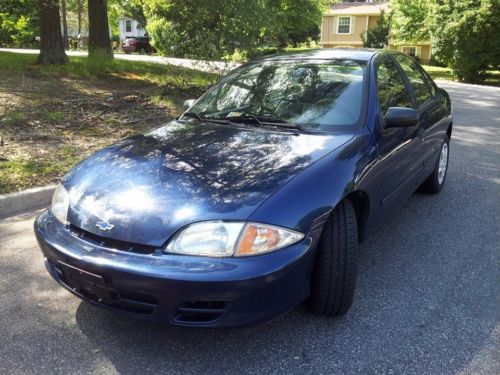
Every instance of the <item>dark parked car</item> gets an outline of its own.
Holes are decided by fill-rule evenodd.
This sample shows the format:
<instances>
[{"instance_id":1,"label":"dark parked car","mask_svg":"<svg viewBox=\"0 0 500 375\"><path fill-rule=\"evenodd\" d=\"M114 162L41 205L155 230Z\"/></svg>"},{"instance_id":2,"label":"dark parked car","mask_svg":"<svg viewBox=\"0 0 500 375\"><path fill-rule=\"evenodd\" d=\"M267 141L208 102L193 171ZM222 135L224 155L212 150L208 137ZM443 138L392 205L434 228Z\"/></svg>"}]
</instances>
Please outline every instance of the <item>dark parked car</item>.
<instances>
[{"instance_id":1,"label":"dark parked car","mask_svg":"<svg viewBox=\"0 0 500 375\"><path fill-rule=\"evenodd\" d=\"M452 127L450 98L414 60L402 54L387 51L339 49L317 51L261 59L239 67L197 100L180 118L154 130L128 138L91 156L66 175L54 194L52 206L36 220L35 231L50 275L67 290L93 304L135 316L186 326L225 327L261 322L276 316L307 300L314 312L327 316L345 314L351 305L356 281L356 247L372 229L418 188L429 193L438 193L445 183Z\"/></svg>"},{"instance_id":2,"label":"dark parked car","mask_svg":"<svg viewBox=\"0 0 500 375\"><path fill-rule=\"evenodd\" d=\"M137 52L143 54L149 54L156 53L157 51L150 43L150 37L127 37L122 45L122 49L127 55L133 52Z\"/></svg>"}]
</instances>

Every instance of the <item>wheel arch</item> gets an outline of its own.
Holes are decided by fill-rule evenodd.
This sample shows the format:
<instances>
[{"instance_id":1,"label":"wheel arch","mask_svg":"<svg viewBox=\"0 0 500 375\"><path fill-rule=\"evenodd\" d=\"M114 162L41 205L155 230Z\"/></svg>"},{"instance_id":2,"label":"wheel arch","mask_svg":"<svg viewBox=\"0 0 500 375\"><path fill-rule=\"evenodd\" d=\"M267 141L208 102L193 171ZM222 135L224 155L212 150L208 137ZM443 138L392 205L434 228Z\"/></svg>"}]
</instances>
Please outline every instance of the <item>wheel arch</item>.
<instances>
[{"instance_id":1,"label":"wheel arch","mask_svg":"<svg viewBox=\"0 0 500 375\"><path fill-rule=\"evenodd\" d=\"M370 206L370 202L369 195L365 191L361 190L356 190L349 193L344 199L348 199L352 204L355 211L358 228L358 242L360 243L364 241L366 234L366 226L368 219Z\"/></svg>"},{"instance_id":2,"label":"wheel arch","mask_svg":"<svg viewBox=\"0 0 500 375\"><path fill-rule=\"evenodd\" d=\"M447 133L449 139L451 139L453 127L453 122L450 122L450 126L449 124L446 134Z\"/></svg>"}]
</instances>

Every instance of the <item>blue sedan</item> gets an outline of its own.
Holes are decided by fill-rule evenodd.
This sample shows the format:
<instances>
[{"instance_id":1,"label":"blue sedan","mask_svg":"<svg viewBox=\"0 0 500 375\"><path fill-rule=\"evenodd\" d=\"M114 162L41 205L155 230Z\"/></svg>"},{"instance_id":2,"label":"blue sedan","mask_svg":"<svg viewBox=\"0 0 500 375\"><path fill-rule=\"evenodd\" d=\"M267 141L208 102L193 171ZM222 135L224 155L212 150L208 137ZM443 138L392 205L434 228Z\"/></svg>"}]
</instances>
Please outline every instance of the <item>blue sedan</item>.
<instances>
[{"instance_id":1,"label":"blue sedan","mask_svg":"<svg viewBox=\"0 0 500 375\"><path fill-rule=\"evenodd\" d=\"M229 74L197 100L187 101L188 109L178 119L146 133L130 137L100 151L70 170L56 189L51 207L35 221L35 231L49 273L60 285L87 302L129 315L184 326L227 327L251 324L271 319L306 301L313 312L325 316L345 315L353 302L356 280L356 248L369 232L417 189L434 194L442 190L447 171L452 122L450 98L445 90L438 88L426 72L411 57L392 51L333 49L266 58L245 64Z\"/></svg>"}]
</instances>

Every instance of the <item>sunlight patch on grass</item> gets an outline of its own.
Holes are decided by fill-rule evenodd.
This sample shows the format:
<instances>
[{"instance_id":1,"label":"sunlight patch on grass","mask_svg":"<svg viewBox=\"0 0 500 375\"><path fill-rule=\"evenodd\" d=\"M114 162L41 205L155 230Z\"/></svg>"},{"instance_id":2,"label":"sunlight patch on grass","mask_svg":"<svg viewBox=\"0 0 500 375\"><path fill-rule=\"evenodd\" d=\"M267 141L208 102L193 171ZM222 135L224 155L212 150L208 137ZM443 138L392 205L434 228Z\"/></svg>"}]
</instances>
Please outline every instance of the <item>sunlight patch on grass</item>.
<instances>
[{"instance_id":1,"label":"sunlight patch on grass","mask_svg":"<svg viewBox=\"0 0 500 375\"><path fill-rule=\"evenodd\" d=\"M64 174L80 160L75 149L71 145L66 145L60 147L56 155L53 155L53 158L46 160L31 160L19 158L12 160L4 161L0 161L0 194L6 193L48 183L62 174Z\"/></svg>"}]
</instances>

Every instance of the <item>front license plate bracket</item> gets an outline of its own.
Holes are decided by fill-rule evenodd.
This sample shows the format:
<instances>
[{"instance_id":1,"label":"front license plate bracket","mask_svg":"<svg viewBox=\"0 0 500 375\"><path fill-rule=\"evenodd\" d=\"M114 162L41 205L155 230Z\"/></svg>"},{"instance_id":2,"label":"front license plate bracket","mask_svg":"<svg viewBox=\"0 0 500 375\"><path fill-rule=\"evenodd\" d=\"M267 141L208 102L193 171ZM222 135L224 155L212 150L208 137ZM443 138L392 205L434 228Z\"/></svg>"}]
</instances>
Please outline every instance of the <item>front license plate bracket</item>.
<instances>
[{"instance_id":1,"label":"front license plate bracket","mask_svg":"<svg viewBox=\"0 0 500 375\"><path fill-rule=\"evenodd\" d=\"M103 277L92 273L67 264L63 262L59 261L60 268L69 287L76 292L84 295L89 298L101 303L112 304L113 302L109 289Z\"/></svg>"}]
</instances>

